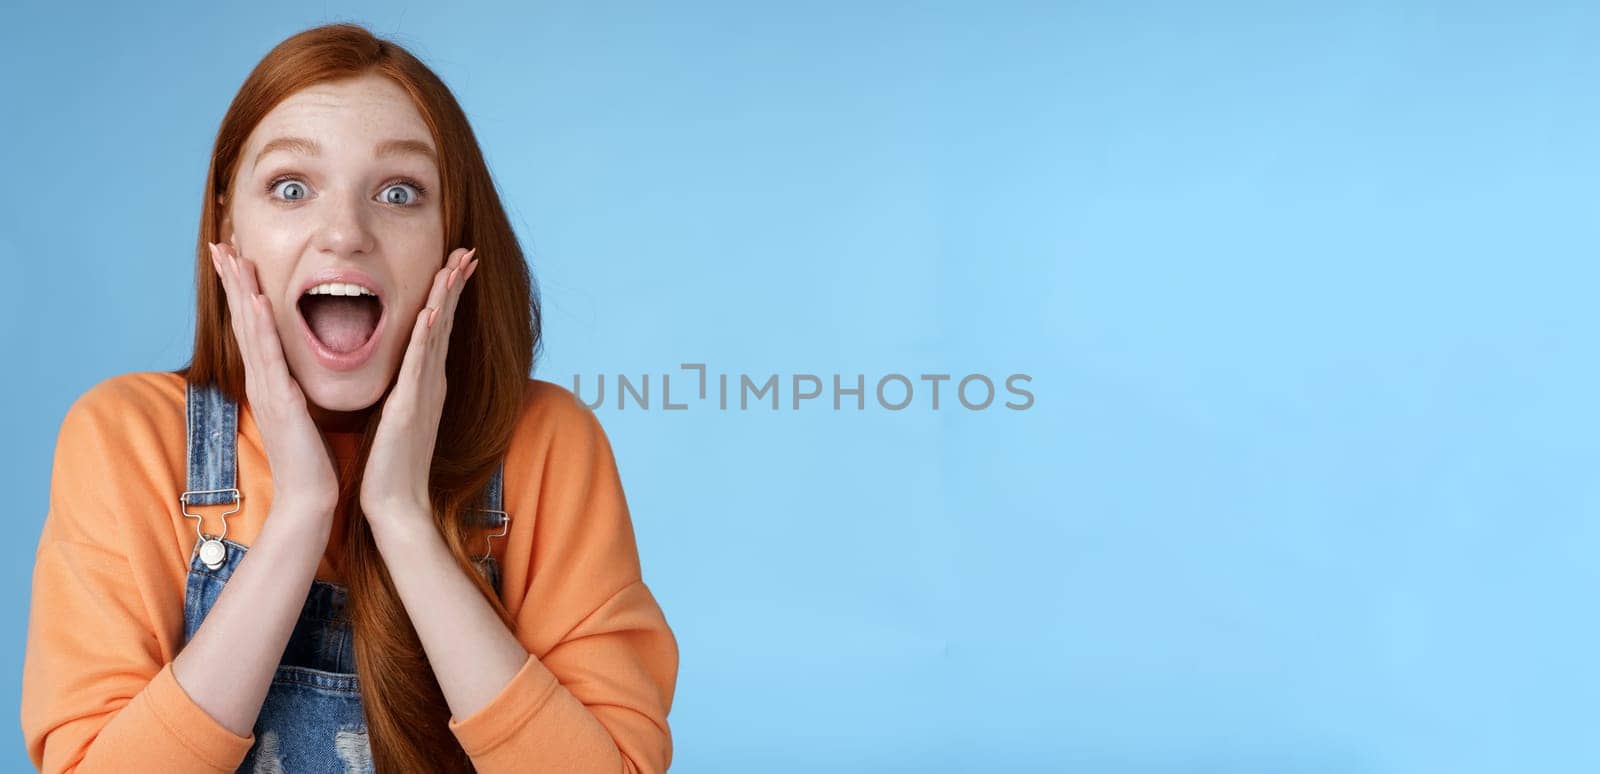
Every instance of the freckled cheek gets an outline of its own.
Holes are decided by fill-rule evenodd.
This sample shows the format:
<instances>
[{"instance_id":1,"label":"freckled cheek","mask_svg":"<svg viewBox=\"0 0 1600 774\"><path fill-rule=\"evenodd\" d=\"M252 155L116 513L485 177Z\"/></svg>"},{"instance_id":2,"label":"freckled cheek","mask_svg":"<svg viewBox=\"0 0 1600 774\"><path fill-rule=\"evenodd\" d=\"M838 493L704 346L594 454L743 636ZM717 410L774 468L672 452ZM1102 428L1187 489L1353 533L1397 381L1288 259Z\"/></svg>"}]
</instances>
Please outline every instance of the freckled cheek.
<instances>
[{"instance_id":1,"label":"freckled cheek","mask_svg":"<svg viewBox=\"0 0 1600 774\"><path fill-rule=\"evenodd\" d=\"M431 286L432 274L427 276L411 278L401 295L405 300L403 310L413 316L419 312L427 302Z\"/></svg>"},{"instance_id":2,"label":"freckled cheek","mask_svg":"<svg viewBox=\"0 0 1600 774\"><path fill-rule=\"evenodd\" d=\"M286 290L280 290L276 296L268 296L273 299L274 314L281 337L285 339L299 335L299 310L297 300L289 298L290 293Z\"/></svg>"}]
</instances>

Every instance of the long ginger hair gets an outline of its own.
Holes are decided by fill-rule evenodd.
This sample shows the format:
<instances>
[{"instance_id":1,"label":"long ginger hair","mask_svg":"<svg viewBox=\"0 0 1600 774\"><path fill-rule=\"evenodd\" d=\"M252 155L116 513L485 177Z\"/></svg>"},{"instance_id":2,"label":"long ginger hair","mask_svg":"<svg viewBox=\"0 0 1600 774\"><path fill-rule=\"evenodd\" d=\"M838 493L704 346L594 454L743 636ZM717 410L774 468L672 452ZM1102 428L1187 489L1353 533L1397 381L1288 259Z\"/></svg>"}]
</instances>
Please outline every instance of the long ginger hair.
<instances>
[{"instance_id":1,"label":"long ginger hair","mask_svg":"<svg viewBox=\"0 0 1600 774\"><path fill-rule=\"evenodd\" d=\"M391 78L410 94L438 149L445 245L475 245L485 280L468 284L458 303L446 365L447 392L430 473L429 490L438 529L460 565L510 627L515 623L472 558L484 541L471 509L487 507L479 497L509 446L539 342L540 322L538 299L523 256L466 115L442 80L407 50L357 25L340 23L300 31L274 47L246 78L221 121L208 172L196 251L197 313L193 355L180 374L193 384L215 384L237 403L246 401L244 364L232 331L225 291L210 266L207 242L224 242L220 226L231 194L229 187L247 139L260 120L279 102L307 86L375 73ZM375 767L379 772L472 771L472 763L446 725L452 715L359 506L360 479L388 391L371 413L360 441L353 475L341 477L341 500L348 514L342 539L355 656Z\"/></svg>"}]
</instances>

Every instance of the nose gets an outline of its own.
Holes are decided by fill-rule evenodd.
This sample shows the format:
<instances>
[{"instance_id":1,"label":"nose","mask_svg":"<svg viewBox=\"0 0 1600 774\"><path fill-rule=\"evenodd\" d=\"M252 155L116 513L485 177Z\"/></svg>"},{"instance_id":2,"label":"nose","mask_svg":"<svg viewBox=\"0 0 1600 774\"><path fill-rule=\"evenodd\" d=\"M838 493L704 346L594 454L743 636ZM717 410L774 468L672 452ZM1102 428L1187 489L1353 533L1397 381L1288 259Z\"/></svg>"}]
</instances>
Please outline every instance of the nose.
<instances>
[{"instance_id":1,"label":"nose","mask_svg":"<svg viewBox=\"0 0 1600 774\"><path fill-rule=\"evenodd\" d=\"M324 206L320 208L320 219L315 237L316 247L321 252L341 256L367 254L372 251L375 236L369 220L370 210L359 191L342 192L322 196Z\"/></svg>"}]
</instances>

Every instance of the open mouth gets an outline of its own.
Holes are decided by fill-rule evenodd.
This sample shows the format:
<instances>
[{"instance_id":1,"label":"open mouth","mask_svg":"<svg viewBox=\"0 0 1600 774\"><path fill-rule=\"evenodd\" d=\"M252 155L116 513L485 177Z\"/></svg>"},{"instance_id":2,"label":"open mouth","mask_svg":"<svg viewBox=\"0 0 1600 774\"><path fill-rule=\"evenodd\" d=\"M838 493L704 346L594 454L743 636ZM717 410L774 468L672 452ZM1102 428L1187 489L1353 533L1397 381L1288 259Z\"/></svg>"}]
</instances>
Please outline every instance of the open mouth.
<instances>
[{"instance_id":1,"label":"open mouth","mask_svg":"<svg viewBox=\"0 0 1600 774\"><path fill-rule=\"evenodd\" d=\"M384 305L374 291L361 285L337 282L324 282L308 288L297 303L307 336L323 363L337 370L347 370L363 363L371 354L384 318Z\"/></svg>"}]
</instances>

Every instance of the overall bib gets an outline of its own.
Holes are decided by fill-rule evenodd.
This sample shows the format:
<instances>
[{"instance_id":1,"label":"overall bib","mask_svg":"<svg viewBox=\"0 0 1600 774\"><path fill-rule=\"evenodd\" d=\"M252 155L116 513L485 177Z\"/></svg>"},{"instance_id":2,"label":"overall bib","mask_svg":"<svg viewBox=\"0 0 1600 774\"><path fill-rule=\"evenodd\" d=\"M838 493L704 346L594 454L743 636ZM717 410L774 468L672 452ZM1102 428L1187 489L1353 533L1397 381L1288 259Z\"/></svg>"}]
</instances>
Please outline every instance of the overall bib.
<instances>
[{"instance_id":1,"label":"overall bib","mask_svg":"<svg viewBox=\"0 0 1600 774\"><path fill-rule=\"evenodd\" d=\"M295 772L341 774L371 774L373 767L355 661L350 622L343 616L347 587L314 578L253 729L256 739L238 772ZM179 499L183 505L234 504L234 509L223 514L222 534L214 536L201 532L201 516L184 508L185 515L196 519L197 541L190 560L186 581L183 642L189 643L249 547L226 538L226 514L238 512L239 491L236 484L237 406L212 384L202 387L187 383L187 490ZM500 529L488 537L504 536L509 518L501 508L503 464L494 473L487 488L487 505L478 524ZM500 569L493 555L477 557L478 566L498 594L500 587Z\"/></svg>"}]
</instances>

